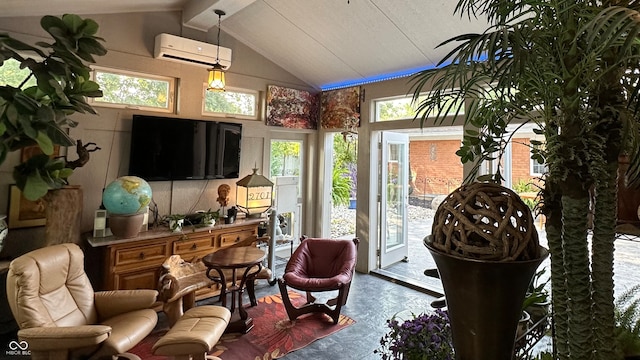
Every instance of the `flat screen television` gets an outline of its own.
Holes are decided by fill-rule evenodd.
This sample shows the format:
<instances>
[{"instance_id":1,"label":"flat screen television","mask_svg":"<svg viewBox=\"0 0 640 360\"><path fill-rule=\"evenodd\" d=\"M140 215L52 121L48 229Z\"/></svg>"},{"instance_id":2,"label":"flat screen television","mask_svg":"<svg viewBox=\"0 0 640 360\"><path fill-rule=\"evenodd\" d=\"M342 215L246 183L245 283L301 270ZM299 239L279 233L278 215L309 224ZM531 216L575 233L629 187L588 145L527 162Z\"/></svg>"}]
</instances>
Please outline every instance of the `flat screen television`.
<instances>
[{"instance_id":1,"label":"flat screen television","mask_svg":"<svg viewBox=\"0 0 640 360\"><path fill-rule=\"evenodd\" d=\"M239 174L241 136L242 125L237 124L198 120L140 115L133 115L131 138L131 148L129 160L129 175L141 177L148 181L183 180L238 178Z\"/></svg>"}]
</instances>

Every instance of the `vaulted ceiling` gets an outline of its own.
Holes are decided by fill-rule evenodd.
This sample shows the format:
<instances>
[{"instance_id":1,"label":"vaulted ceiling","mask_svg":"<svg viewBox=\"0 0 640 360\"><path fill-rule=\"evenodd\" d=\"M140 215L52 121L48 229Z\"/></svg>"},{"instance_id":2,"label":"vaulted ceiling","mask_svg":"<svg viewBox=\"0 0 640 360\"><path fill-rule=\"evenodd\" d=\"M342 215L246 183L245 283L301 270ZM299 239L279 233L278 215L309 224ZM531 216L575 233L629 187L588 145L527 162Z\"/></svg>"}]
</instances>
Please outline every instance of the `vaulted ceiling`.
<instances>
[{"instance_id":1,"label":"vaulted ceiling","mask_svg":"<svg viewBox=\"0 0 640 360\"><path fill-rule=\"evenodd\" d=\"M436 48L441 42L458 34L484 31L487 21L453 15L456 1L452 0L107 0L1 0L0 5L0 16L10 17L68 13L85 14L119 13L153 11L182 11L183 25L205 31L217 25L217 17L212 10L221 9L228 14L222 18L222 30L277 64L313 87L326 89L410 74L419 69L433 67L453 46Z\"/></svg>"}]
</instances>

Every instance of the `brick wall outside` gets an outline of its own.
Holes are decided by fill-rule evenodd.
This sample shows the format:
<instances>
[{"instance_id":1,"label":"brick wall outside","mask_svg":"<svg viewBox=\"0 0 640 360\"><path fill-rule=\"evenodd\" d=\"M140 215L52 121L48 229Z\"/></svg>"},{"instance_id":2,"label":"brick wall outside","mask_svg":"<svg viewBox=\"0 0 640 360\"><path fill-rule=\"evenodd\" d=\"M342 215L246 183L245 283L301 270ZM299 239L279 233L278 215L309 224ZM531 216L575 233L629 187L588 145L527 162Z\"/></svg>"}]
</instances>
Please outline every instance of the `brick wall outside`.
<instances>
[{"instance_id":1,"label":"brick wall outside","mask_svg":"<svg viewBox=\"0 0 640 360\"><path fill-rule=\"evenodd\" d=\"M460 147L460 140L421 140L419 141L411 141L409 149L410 169L413 182L414 190L413 194L447 194L454 190L462 184L463 176L463 172L462 165L459 158L455 153Z\"/></svg>"},{"instance_id":2,"label":"brick wall outside","mask_svg":"<svg viewBox=\"0 0 640 360\"><path fill-rule=\"evenodd\" d=\"M512 183L514 186L520 182L527 183L531 182L536 183L537 180L531 174L530 142L530 139L526 138L518 138L512 140Z\"/></svg>"},{"instance_id":3,"label":"brick wall outside","mask_svg":"<svg viewBox=\"0 0 640 360\"><path fill-rule=\"evenodd\" d=\"M413 195L430 194L447 194L454 190L462 184L463 178L463 168L459 158L455 153L460 147L460 140L419 140L410 142L409 150L410 168L412 179ZM512 181L514 185L520 182L536 182L535 178L530 175L530 151L528 138L513 139L512 152Z\"/></svg>"}]
</instances>

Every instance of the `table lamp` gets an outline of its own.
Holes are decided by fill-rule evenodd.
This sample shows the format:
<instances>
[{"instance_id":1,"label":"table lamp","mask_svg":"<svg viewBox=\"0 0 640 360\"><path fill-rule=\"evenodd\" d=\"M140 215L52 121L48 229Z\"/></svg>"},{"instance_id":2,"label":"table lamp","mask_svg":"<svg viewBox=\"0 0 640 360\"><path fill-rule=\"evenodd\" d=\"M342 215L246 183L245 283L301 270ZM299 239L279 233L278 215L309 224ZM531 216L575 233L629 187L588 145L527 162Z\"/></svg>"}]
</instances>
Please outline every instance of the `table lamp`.
<instances>
[{"instance_id":1,"label":"table lamp","mask_svg":"<svg viewBox=\"0 0 640 360\"><path fill-rule=\"evenodd\" d=\"M273 183L267 178L257 173L258 168L254 168L253 173L236 182L237 187L236 204L239 209L247 214L247 217L258 217L272 206Z\"/></svg>"}]
</instances>

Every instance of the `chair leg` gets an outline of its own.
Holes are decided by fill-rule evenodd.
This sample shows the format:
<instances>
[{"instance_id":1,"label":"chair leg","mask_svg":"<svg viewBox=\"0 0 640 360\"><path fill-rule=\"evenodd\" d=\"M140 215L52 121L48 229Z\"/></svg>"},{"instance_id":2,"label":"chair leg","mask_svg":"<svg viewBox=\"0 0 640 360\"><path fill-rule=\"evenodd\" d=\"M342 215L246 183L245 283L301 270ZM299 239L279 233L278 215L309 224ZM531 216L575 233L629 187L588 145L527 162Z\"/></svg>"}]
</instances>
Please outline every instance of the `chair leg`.
<instances>
[{"instance_id":1,"label":"chair leg","mask_svg":"<svg viewBox=\"0 0 640 360\"><path fill-rule=\"evenodd\" d=\"M347 284L341 288L340 289L337 298L336 297L337 302L335 306L334 310L332 310L330 315L334 322L334 325L338 324L339 319L342 306L346 304L347 296L348 296L349 284Z\"/></svg>"},{"instance_id":2,"label":"chair leg","mask_svg":"<svg viewBox=\"0 0 640 360\"><path fill-rule=\"evenodd\" d=\"M283 279L278 279L278 283L281 294L281 295L285 309L290 320L290 321L294 321L297 317L296 313L296 309L291 302L291 301L288 294L287 287Z\"/></svg>"},{"instance_id":3,"label":"chair leg","mask_svg":"<svg viewBox=\"0 0 640 360\"><path fill-rule=\"evenodd\" d=\"M350 289L351 282L350 284L350 282L343 286L344 292L343 302L342 305L346 305L346 304L348 297Z\"/></svg>"},{"instance_id":4,"label":"chair leg","mask_svg":"<svg viewBox=\"0 0 640 360\"><path fill-rule=\"evenodd\" d=\"M308 291L306 292L307 304L311 304L314 303L317 299L313 296L311 292Z\"/></svg>"},{"instance_id":5,"label":"chair leg","mask_svg":"<svg viewBox=\"0 0 640 360\"><path fill-rule=\"evenodd\" d=\"M343 286L343 287L339 289L338 295L334 298L327 301L327 303L321 304L314 303L315 299L310 292L307 292L307 299L311 298L313 300L300 307L295 307L289 297L286 283L281 277L278 282L284 306L290 321L293 321L303 314L314 313L320 312L329 315L333 321L334 325L338 323L340 314L341 308L346 302L346 298L348 291L348 287ZM335 306L333 309L330 307Z\"/></svg>"}]
</instances>

